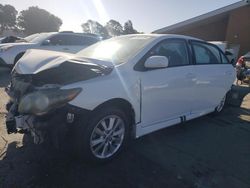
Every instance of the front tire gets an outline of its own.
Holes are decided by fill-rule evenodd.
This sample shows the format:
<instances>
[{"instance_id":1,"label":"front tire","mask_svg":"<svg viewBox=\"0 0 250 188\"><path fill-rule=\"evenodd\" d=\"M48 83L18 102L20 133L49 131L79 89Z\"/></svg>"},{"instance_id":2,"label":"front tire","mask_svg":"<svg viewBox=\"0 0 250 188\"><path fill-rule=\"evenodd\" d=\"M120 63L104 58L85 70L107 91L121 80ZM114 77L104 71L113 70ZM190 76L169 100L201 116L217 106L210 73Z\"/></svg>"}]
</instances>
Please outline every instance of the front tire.
<instances>
[{"instance_id":1,"label":"front tire","mask_svg":"<svg viewBox=\"0 0 250 188\"><path fill-rule=\"evenodd\" d=\"M79 122L77 126L77 141L76 145L78 146L77 151L78 149L78 154L89 161L96 162L105 162L110 160L116 157L122 150L127 144L129 139L129 119L126 115L121 109L113 107L107 107L96 111L92 115L90 119L86 125L81 124L84 122Z\"/></svg>"}]
</instances>

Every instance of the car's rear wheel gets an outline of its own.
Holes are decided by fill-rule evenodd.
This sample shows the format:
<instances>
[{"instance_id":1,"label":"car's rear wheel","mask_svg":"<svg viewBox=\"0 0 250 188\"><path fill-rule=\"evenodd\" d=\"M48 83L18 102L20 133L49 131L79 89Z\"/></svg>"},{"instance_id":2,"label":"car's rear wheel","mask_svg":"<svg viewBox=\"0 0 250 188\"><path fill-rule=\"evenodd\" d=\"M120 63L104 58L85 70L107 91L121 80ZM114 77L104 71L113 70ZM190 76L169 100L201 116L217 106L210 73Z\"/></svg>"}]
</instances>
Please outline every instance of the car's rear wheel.
<instances>
[{"instance_id":1,"label":"car's rear wheel","mask_svg":"<svg viewBox=\"0 0 250 188\"><path fill-rule=\"evenodd\" d=\"M117 156L120 152L126 145L129 138L129 121L125 113L121 110L117 108L104 108L94 113L88 123L84 126L79 122L77 130L78 133L77 138L78 154L79 154L86 159L96 162L105 162L110 160Z\"/></svg>"}]
</instances>

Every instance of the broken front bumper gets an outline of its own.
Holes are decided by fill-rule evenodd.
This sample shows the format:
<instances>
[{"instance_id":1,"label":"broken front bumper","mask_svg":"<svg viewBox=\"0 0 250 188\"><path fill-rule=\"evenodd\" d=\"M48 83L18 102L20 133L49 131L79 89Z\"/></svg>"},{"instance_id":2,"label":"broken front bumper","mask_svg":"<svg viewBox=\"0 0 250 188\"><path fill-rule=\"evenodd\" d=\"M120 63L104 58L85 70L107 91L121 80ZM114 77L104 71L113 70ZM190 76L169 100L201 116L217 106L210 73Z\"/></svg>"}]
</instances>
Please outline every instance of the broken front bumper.
<instances>
[{"instance_id":1,"label":"broken front bumper","mask_svg":"<svg viewBox=\"0 0 250 188\"><path fill-rule=\"evenodd\" d=\"M29 114L19 114L17 110L18 105L15 102L9 105L8 113L6 117L6 126L8 134L20 132L18 133L26 133L30 132L34 140L34 143L38 144L42 143L47 140L51 140L57 147L63 141L68 133L74 129L74 125L76 120L80 118L89 116L89 111L68 104L45 115L41 116L37 116Z\"/></svg>"},{"instance_id":2,"label":"broken front bumper","mask_svg":"<svg viewBox=\"0 0 250 188\"><path fill-rule=\"evenodd\" d=\"M8 134L15 133L31 133L34 139L34 142L38 144L43 142L48 139L55 140L52 142L58 143L62 140L69 131L72 130L76 120L79 117L83 117L88 116L88 111L69 104L66 102L57 106L52 107L44 113L40 113L39 115L35 115L31 112L27 111L20 113L18 108L22 101L22 97L29 94L33 92L44 91L51 89L58 89L62 94L66 95L59 90L58 85L53 84L45 85L40 87L33 85L32 79L32 75L20 75L12 71L12 78L9 86L5 90L10 98L10 102L6 106L8 113L6 117L6 126ZM23 106L30 105L27 103L22 103Z\"/></svg>"}]
</instances>

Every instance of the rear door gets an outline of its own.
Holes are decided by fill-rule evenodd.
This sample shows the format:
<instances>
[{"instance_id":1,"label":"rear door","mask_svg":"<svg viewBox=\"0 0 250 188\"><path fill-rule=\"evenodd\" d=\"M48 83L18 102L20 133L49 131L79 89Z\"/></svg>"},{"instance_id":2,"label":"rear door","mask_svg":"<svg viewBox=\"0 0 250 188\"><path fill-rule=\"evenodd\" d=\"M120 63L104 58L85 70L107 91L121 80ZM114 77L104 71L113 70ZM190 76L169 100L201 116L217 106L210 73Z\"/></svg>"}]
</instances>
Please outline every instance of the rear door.
<instances>
[{"instance_id":1,"label":"rear door","mask_svg":"<svg viewBox=\"0 0 250 188\"><path fill-rule=\"evenodd\" d=\"M226 93L230 88L233 82L234 76L234 70L232 66L227 59L223 53L214 45L199 41L191 41L191 43L194 59L195 64L193 69L195 76L194 88L195 94L194 92L194 97L196 101L193 105L193 113L205 113L214 109L219 103Z\"/></svg>"}]
</instances>

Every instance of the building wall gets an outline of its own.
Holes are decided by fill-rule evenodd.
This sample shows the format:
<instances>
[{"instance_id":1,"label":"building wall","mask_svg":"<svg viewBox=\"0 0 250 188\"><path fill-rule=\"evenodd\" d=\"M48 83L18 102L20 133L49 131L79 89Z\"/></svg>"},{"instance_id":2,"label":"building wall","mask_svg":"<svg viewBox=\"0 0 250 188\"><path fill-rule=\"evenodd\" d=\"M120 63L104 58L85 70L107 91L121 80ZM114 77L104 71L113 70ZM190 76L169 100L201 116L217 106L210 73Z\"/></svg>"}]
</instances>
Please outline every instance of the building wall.
<instances>
[{"instance_id":1,"label":"building wall","mask_svg":"<svg viewBox=\"0 0 250 188\"><path fill-rule=\"evenodd\" d=\"M206 22L201 24L195 24L192 28L192 26L186 29L184 28L176 29L173 31L172 31L166 33L172 33L186 35L191 36L205 40L210 41L225 41L226 37L225 39L226 28L227 30L228 17L227 17L223 19L222 19L207 23Z\"/></svg>"},{"instance_id":2,"label":"building wall","mask_svg":"<svg viewBox=\"0 0 250 188\"><path fill-rule=\"evenodd\" d=\"M186 35L192 36L198 38L209 41L227 41L230 47L236 50L238 55L239 56L243 55L250 51L250 5L233 10L229 12L223 16L219 17L218 16L212 17L202 21L202 23L195 23L164 32L165 33L170 33Z\"/></svg>"},{"instance_id":3,"label":"building wall","mask_svg":"<svg viewBox=\"0 0 250 188\"><path fill-rule=\"evenodd\" d=\"M231 12L227 28L226 37L226 41L228 41L228 43L232 45L236 45L239 44L240 46L240 48L239 55L243 55L250 51L250 6L246 6L239 9L237 9Z\"/></svg>"}]
</instances>

